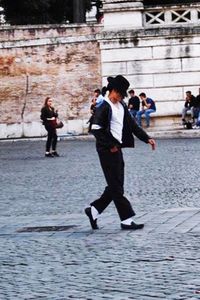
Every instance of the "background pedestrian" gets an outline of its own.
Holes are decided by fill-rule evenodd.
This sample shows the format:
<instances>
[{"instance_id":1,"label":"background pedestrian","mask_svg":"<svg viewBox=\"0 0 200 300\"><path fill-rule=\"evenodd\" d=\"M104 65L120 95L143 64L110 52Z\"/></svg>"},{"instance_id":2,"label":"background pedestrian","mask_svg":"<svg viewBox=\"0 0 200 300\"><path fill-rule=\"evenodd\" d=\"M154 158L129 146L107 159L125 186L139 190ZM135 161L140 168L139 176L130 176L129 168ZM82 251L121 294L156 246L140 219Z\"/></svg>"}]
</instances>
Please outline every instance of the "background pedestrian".
<instances>
[{"instance_id":1,"label":"background pedestrian","mask_svg":"<svg viewBox=\"0 0 200 300\"><path fill-rule=\"evenodd\" d=\"M132 88L129 92L130 96L128 103L128 108L131 115L131 116L135 118L138 111L139 111L140 107L140 101L139 97L135 95L135 92Z\"/></svg>"},{"instance_id":2,"label":"background pedestrian","mask_svg":"<svg viewBox=\"0 0 200 300\"><path fill-rule=\"evenodd\" d=\"M182 111L182 124L185 125L186 123L186 118L185 120L187 112L191 111L191 116L194 121L194 111L195 113L194 107L196 106L195 104L196 100L194 96L195 95L192 95L191 91L187 91L186 94L186 96L183 110Z\"/></svg>"},{"instance_id":3,"label":"background pedestrian","mask_svg":"<svg viewBox=\"0 0 200 300\"><path fill-rule=\"evenodd\" d=\"M147 97L145 93L141 93L139 96L142 102L142 108L137 114L137 121L140 127L141 126L142 126L141 122L141 118L143 114L145 115L146 123L146 127L149 127L150 125L150 114L156 112L156 106L154 100L148 97Z\"/></svg>"},{"instance_id":4,"label":"background pedestrian","mask_svg":"<svg viewBox=\"0 0 200 300\"><path fill-rule=\"evenodd\" d=\"M48 97L45 99L44 105L41 110L41 120L42 120L46 130L47 130L48 135L47 136L46 149L45 156L48 157L52 157L56 156L58 157L59 155L56 150L57 142L56 122L56 118L58 117L58 112L54 110L52 98ZM52 148L52 152L50 151Z\"/></svg>"}]
</instances>

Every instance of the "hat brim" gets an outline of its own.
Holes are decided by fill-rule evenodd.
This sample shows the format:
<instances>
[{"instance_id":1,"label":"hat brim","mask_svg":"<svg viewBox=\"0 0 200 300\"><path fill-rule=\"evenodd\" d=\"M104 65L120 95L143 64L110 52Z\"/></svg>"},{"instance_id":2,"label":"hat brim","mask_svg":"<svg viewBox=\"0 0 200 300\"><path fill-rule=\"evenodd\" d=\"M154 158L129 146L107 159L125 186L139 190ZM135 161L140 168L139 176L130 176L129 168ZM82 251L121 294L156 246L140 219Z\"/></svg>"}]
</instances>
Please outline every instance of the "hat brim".
<instances>
[{"instance_id":1,"label":"hat brim","mask_svg":"<svg viewBox=\"0 0 200 300\"><path fill-rule=\"evenodd\" d=\"M107 78L108 83L113 87L113 89L120 93L120 94L123 98L128 96L127 92L127 88L126 90L124 89L120 89L119 84L119 82L115 79L118 77L114 77L116 78L110 76L110 77Z\"/></svg>"}]
</instances>

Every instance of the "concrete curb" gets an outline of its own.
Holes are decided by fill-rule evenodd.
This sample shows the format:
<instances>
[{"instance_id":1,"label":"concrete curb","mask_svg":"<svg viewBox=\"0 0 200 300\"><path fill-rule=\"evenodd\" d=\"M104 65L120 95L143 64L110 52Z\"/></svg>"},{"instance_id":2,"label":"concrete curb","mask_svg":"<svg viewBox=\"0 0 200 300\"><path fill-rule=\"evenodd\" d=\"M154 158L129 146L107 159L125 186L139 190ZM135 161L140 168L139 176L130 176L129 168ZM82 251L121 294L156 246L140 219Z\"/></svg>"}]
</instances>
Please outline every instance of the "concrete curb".
<instances>
[{"instance_id":1,"label":"concrete curb","mask_svg":"<svg viewBox=\"0 0 200 300\"><path fill-rule=\"evenodd\" d=\"M200 138L200 130L198 129L192 129L188 130L188 129L167 130L156 130L150 129L146 130L145 128L145 131L153 138L163 139L176 138ZM58 139L59 141L66 140L82 140L91 141L95 139L93 135L87 134L78 135L68 134L61 134L63 135L58 135ZM0 142L5 142L5 141L9 142L24 141L31 141L46 140L46 136L41 136L37 137L30 137L16 138L0 139Z\"/></svg>"}]
</instances>

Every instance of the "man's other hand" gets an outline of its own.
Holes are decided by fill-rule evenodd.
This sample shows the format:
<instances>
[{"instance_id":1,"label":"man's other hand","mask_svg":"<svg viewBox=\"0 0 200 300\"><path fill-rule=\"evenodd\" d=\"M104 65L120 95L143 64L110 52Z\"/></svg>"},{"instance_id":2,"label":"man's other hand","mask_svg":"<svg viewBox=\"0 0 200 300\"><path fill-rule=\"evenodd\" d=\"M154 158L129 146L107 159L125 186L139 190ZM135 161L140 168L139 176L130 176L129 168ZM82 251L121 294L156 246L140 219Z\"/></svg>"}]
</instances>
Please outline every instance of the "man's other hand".
<instances>
[{"instance_id":1,"label":"man's other hand","mask_svg":"<svg viewBox=\"0 0 200 300\"><path fill-rule=\"evenodd\" d=\"M156 143L154 139L149 139L148 142L148 144L150 144L152 148L152 150L155 150L156 146Z\"/></svg>"}]
</instances>

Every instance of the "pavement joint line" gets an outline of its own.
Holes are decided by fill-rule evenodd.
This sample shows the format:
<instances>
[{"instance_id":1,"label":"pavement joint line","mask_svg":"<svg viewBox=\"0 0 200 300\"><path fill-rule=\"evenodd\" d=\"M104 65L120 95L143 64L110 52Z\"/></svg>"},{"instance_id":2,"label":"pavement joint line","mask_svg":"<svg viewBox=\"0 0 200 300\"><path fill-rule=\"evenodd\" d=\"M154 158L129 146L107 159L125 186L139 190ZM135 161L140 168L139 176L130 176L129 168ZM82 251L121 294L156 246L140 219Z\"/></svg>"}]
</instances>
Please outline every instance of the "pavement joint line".
<instances>
[{"instance_id":1,"label":"pavement joint line","mask_svg":"<svg viewBox=\"0 0 200 300\"><path fill-rule=\"evenodd\" d=\"M170 233L171 230L172 232L175 227L173 222L167 222L174 219L180 215L180 212L178 215L172 216L167 219L166 222L162 223L159 228L159 232L163 232L160 230L169 228L170 224L171 225L171 229L169 229L166 231L165 229L164 233Z\"/></svg>"},{"instance_id":2,"label":"pavement joint line","mask_svg":"<svg viewBox=\"0 0 200 300\"><path fill-rule=\"evenodd\" d=\"M170 229L166 232L169 233L170 231L174 231L172 230L177 226L176 223L178 222L175 222L177 220L177 216L178 218L182 215L182 211L178 212L177 213L177 214L173 216L172 216L168 219L166 223L162 224L161 227L163 224L163 228L164 226L168 226L171 225L171 229ZM170 222L168 224L168 220L172 221L174 218L174 222ZM178 221L181 222L183 221ZM180 224L179 222L178 225Z\"/></svg>"},{"instance_id":3,"label":"pavement joint line","mask_svg":"<svg viewBox=\"0 0 200 300\"><path fill-rule=\"evenodd\" d=\"M154 223L152 224L157 226L153 226L149 231L148 229L148 233L151 233L159 226L157 225L161 226L166 223L164 222L168 220L169 219L164 219L164 221L162 217L161 219L161 223L159 222L152 222ZM165 211L162 211L160 215L158 212L158 216L162 215L163 217L165 215ZM145 231L145 228L144 229Z\"/></svg>"},{"instance_id":4,"label":"pavement joint line","mask_svg":"<svg viewBox=\"0 0 200 300\"><path fill-rule=\"evenodd\" d=\"M179 228L184 224L188 222L189 219L190 221L191 217L194 217L199 214L199 211L196 211L195 213L189 216L178 225L173 229L175 229Z\"/></svg>"}]
</instances>

